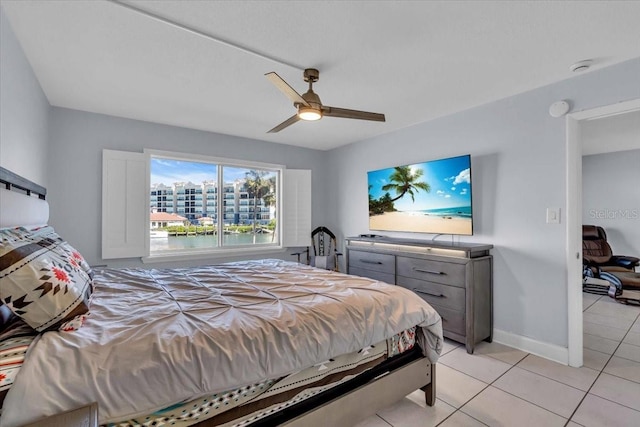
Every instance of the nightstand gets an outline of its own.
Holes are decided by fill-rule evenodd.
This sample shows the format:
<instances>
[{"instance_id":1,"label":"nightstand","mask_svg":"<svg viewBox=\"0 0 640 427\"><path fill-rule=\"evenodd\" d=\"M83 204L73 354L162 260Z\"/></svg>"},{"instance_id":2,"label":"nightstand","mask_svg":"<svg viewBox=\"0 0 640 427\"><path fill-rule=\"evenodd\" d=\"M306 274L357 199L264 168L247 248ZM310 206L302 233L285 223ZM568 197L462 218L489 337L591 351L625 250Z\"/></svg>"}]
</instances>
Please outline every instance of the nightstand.
<instances>
[{"instance_id":1,"label":"nightstand","mask_svg":"<svg viewBox=\"0 0 640 427\"><path fill-rule=\"evenodd\" d=\"M49 417L45 418L23 427L98 427L98 403L93 403L86 406Z\"/></svg>"}]
</instances>

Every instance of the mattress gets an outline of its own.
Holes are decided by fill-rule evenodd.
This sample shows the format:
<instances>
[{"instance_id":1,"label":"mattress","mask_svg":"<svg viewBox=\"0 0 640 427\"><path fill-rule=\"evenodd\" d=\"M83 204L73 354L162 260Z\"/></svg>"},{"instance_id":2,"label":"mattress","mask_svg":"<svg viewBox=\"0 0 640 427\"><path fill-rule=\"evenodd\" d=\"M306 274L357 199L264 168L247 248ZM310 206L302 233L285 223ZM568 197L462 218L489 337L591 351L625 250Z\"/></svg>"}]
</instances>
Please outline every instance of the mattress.
<instances>
[{"instance_id":1,"label":"mattress","mask_svg":"<svg viewBox=\"0 0 640 427\"><path fill-rule=\"evenodd\" d=\"M434 363L442 347L442 329L440 317L433 308L409 290L370 279L357 277L278 260L258 260L183 269L106 269L96 273L90 315L82 328L74 332L48 332L38 336L27 353L25 362L6 396L0 426L17 426L95 401L99 402L99 422L105 424L141 417L174 405L260 383L268 379L279 379L339 356L359 351L417 325L416 340L425 355Z\"/></svg>"},{"instance_id":2,"label":"mattress","mask_svg":"<svg viewBox=\"0 0 640 427\"><path fill-rule=\"evenodd\" d=\"M181 427L187 427L208 419L213 425L244 426L253 423L341 384L397 355L401 354L414 348L415 340L415 328L410 328L384 341L355 352L321 362L311 367L279 379L271 379L239 388L174 405L151 414L109 424L105 427L130 427L167 425Z\"/></svg>"}]
</instances>

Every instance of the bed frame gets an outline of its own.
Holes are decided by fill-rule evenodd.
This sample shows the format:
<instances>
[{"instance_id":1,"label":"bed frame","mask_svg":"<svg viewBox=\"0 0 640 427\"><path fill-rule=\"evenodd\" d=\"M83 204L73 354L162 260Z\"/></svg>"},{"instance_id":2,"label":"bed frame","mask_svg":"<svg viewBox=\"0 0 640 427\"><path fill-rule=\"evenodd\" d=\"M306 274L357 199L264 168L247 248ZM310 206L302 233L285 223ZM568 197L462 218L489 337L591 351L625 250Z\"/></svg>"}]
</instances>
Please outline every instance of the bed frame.
<instances>
[{"instance_id":1,"label":"bed frame","mask_svg":"<svg viewBox=\"0 0 640 427\"><path fill-rule=\"evenodd\" d=\"M266 426L281 425L292 427L352 426L373 415L380 410L398 401L411 392L420 389L425 392L425 401L428 406L433 406L435 402L435 365L422 355L417 345L414 350L394 357L374 368L342 384L252 424L252 426ZM17 190L33 199L35 194L40 199L45 200L46 196L45 188L0 167L0 183L8 190ZM195 425L201 427L213 426L205 420Z\"/></svg>"},{"instance_id":2,"label":"bed frame","mask_svg":"<svg viewBox=\"0 0 640 427\"><path fill-rule=\"evenodd\" d=\"M421 355L421 350L416 347L415 351L402 355L389 366L382 367L382 372L375 368L363 379L357 377L344 384L343 389L335 390L331 396L332 389L327 391L327 396L318 395L318 400L303 402L299 405L307 404L296 414L296 408L291 408L293 418L279 423L278 416L265 419L265 423L255 424L256 426L279 425L295 427L352 426L400 400L417 389L422 389L425 393L425 401L428 406L433 406L435 402L435 364L430 363L428 359Z\"/></svg>"},{"instance_id":3,"label":"bed frame","mask_svg":"<svg viewBox=\"0 0 640 427\"><path fill-rule=\"evenodd\" d=\"M413 349L393 357L382 363L337 386L331 388L312 397L251 423L250 427L271 427L276 425L290 427L311 427L339 426L350 427L374 415L379 411L399 401L409 394L419 389L425 392L425 403L432 407L435 403L435 365L422 355L422 350L416 345ZM193 425L200 427L230 427L238 421L230 421L219 426L213 418Z\"/></svg>"}]
</instances>

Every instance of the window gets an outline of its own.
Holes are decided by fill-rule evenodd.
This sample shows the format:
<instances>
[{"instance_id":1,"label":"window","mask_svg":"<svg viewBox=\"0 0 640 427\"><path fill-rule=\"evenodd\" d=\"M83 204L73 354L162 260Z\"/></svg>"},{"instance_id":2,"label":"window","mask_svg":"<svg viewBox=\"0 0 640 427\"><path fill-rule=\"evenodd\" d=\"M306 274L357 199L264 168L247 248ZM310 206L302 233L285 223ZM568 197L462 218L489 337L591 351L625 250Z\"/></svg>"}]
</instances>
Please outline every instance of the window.
<instances>
[{"instance_id":1,"label":"window","mask_svg":"<svg viewBox=\"0 0 640 427\"><path fill-rule=\"evenodd\" d=\"M226 256L232 251L234 256L245 254L252 257L285 247L299 247L308 245L311 228L311 170L287 169L278 165L230 160L152 150L139 153L104 149L102 163L102 259L134 258L141 257L144 262L206 258L218 255ZM176 237L179 229L185 243L177 248L168 248L169 237ZM174 166L196 164L191 167L203 169L199 175L187 175L188 167L169 169L170 164ZM158 165L165 163L165 174L151 173L151 163ZM163 249L160 243L165 237L167 243Z\"/></svg>"},{"instance_id":2,"label":"window","mask_svg":"<svg viewBox=\"0 0 640 427\"><path fill-rule=\"evenodd\" d=\"M280 231L278 226L279 186L282 168L276 165L259 164L182 155L151 152L150 157L150 190L149 194L150 226L149 248L151 256L177 252L202 251L280 246Z\"/></svg>"}]
</instances>

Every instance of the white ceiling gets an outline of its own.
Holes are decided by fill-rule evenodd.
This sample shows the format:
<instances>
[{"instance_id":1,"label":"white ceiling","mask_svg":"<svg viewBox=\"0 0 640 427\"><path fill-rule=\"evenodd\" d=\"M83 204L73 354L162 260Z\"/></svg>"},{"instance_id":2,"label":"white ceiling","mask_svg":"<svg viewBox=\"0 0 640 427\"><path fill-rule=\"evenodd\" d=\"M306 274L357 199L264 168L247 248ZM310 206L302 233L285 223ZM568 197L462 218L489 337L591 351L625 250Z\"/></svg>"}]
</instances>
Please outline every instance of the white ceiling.
<instances>
[{"instance_id":1,"label":"white ceiling","mask_svg":"<svg viewBox=\"0 0 640 427\"><path fill-rule=\"evenodd\" d=\"M325 150L392 131L572 77L569 65L581 59L594 59L593 70L640 56L640 2L586 1L560 2L400 1L126 1L140 9L295 66L284 65L225 45L135 12L110 1L29 1L4 0L0 1L51 105ZM383 123L326 117L318 122L300 122L274 135L265 132L295 113L290 101L268 82L263 74L274 70L302 94L306 89L301 69L314 66L320 70L320 80L314 87L325 105L385 113L387 121Z\"/></svg>"}]
</instances>

